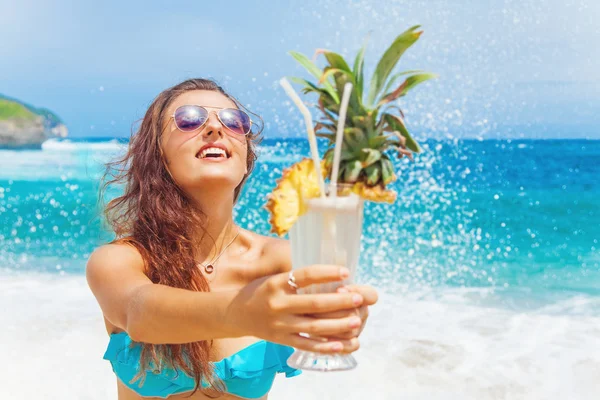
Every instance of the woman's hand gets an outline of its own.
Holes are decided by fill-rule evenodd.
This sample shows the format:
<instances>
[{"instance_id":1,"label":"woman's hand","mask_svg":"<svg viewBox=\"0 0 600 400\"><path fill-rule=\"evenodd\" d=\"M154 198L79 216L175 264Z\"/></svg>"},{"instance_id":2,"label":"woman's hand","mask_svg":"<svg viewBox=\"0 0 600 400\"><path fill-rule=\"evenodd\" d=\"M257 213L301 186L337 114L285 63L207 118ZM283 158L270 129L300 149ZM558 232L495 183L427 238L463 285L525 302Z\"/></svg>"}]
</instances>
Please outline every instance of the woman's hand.
<instances>
[{"instance_id":1,"label":"woman's hand","mask_svg":"<svg viewBox=\"0 0 600 400\"><path fill-rule=\"evenodd\" d=\"M349 340L353 338L357 338L362 332L366 324L366 321L369 315L368 306L374 305L378 300L378 295L376 289L367 285L355 285L353 284L340 287L337 289L337 293L356 293L361 294L364 300L362 305L358 308L333 312L314 314L308 316L315 318L342 318L357 315L361 320L361 326L333 336L327 336L327 340L333 340L344 339Z\"/></svg>"},{"instance_id":2,"label":"woman's hand","mask_svg":"<svg viewBox=\"0 0 600 400\"><path fill-rule=\"evenodd\" d=\"M363 297L359 291L343 293L299 294L287 283L289 274L286 272L257 279L240 290L228 307L227 319L235 322L237 336L255 336L270 341L309 351L325 353L349 353L358 349L358 340L354 337L347 339L340 338L333 341L327 339L361 327L362 320L354 314L345 314L339 317L321 318L319 314L340 312L356 309L363 304ZM348 278L348 268L333 265L313 265L294 270L295 283L300 288L319 283L338 282ZM310 334L311 338L300 336L300 332Z\"/></svg>"}]
</instances>

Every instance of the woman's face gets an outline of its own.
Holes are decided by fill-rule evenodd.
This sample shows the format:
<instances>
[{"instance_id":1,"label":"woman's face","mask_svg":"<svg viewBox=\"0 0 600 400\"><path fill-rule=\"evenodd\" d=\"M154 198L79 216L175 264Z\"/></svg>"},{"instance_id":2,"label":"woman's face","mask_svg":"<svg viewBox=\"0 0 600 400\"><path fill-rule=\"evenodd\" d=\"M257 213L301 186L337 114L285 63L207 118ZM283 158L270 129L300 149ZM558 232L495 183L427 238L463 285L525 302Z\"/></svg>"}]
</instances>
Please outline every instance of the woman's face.
<instances>
[{"instance_id":1,"label":"woman's face","mask_svg":"<svg viewBox=\"0 0 600 400\"><path fill-rule=\"evenodd\" d=\"M167 167L176 183L184 190L190 194L200 189L210 192L214 188L234 190L241 182L247 171L247 142L245 136L232 132L222 125L217 115L218 111L222 108L237 108L235 103L219 92L202 90L195 90L186 92L177 97L168 108L163 123L162 148ZM209 112L208 120L199 128L191 132L184 132L178 129L172 117L177 108L183 105L199 105L205 107ZM225 151L225 156L217 156L217 152L209 150L211 146L219 147Z\"/></svg>"}]
</instances>

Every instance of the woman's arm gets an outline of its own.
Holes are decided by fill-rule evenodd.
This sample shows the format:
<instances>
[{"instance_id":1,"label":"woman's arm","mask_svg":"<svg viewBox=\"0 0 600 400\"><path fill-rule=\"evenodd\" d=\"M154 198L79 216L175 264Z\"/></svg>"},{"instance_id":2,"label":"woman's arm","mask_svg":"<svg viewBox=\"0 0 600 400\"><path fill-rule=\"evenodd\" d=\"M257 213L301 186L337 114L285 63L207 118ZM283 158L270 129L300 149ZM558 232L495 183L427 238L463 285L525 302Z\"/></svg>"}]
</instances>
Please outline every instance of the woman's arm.
<instances>
[{"instance_id":1,"label":"woman's arm","mask_svg":"<svg viewBox=\"0 0 600 400\"><path fill-rule=\"evenodd\" d=\"M163 344L167 343L174 344L217 338L242 336L233 324L225 318L227 308L236 294L236 291L214 292L196 292L152 283L143 271L143 259L136 249L129 245L112 244L101 247L93 252L88 262L86 270L87 281L101 308L105 317L114 325L127 332L133 340L140 342Z\"/></svg>"},{"instance_id":2,"label":"woman's arm","mask_svg":"<svg viewBox=\"0 0 600 400\"><path fill-rule=\"evenodd\" d=\"M306 317L307 314L333 312L359 306L363 301L362 296L349 293L296 295L287 284L287 273L278 273L255 280L241 289L224 292L198 292L152 283L143 272L143 261L137 249L127 245L106 245L95 251L88 262L86 274L89 285L97 299L105 317L114 325L126 331L134 341L158 344L176 344L227 337L254 336L309 351L330 353L337 352L352 352L358 348L354 341L341 339L325 343L321 341L300 336L298 332L306 332L316 336L334 335L350 330L352 316L343 316L335 319ZM301 268L295 272L296 282L300 287L318 283L336 282L344 279L347 269L332 265L315 265Z\"/></svg>"}]
</instances>

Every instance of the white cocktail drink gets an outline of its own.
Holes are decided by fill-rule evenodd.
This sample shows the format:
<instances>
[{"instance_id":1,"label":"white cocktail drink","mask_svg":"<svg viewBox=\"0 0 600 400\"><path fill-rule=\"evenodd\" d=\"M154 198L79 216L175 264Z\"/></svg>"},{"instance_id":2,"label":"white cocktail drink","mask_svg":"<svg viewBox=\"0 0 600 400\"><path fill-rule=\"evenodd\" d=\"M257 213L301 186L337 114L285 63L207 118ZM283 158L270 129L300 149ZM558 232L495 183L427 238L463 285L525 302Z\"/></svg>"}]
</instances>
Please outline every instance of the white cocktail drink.
<instances>
[{"instance_id":1,"label":"white cocktail drink","mask_svg":"<svg viewBox=\"0 0 600 400\"><path fill-rule=\"evenodd\" d=\"M307 287L298 289L298 294L323 293L334 293L338 287L354 282L359 260L363 218L363 199L353 193L345 195L341 194L337 196L307 199L308 211L298 219L289 232L291 245L293 269L315 264L332 264L346 266L350 271L349 277L341 282L311 285ZM352 354L328 354L314 353L300 350L296 350L286 362L292 367L302 369L324 371L346 370L354 368L357 364Z\"/></svg>"}]
</instances>

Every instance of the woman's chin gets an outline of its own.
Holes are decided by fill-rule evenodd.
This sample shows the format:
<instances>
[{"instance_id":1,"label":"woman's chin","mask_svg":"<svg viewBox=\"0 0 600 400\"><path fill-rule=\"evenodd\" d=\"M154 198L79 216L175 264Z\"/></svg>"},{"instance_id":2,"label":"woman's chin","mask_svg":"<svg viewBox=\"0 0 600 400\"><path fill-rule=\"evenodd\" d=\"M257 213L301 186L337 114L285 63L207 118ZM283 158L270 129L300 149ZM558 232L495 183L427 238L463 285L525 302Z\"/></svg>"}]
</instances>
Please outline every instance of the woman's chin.
<instances>
[{"instance_id":1,"label":"woman's chin","mask_svg":"<svg viewBox=\"0 0 600 400\"><path fill-rule=\"evenodd\" d=\"M175 179L184 189L188 190L208 192L213 192L216 190L233 190L240 184L243 179L244 165L240 165L238 161L231 158L224 161L211 161L195 159L194 162L187 162L178 166L172 170Z\"/></svg>"},{"instance_id":2,"label":"woman's chin","mask_svg":"<svg viewBox=\"0 0 600 400\"><path fill-rule=\"evenodd\" d=\"M196 176L188 178L189 186L195 189L200 189L204 191L225 190L229 190L233 191L241 182L244 176L233 176L231 171L226 171L206 170Z\"/></svg>"}]
</instances>

